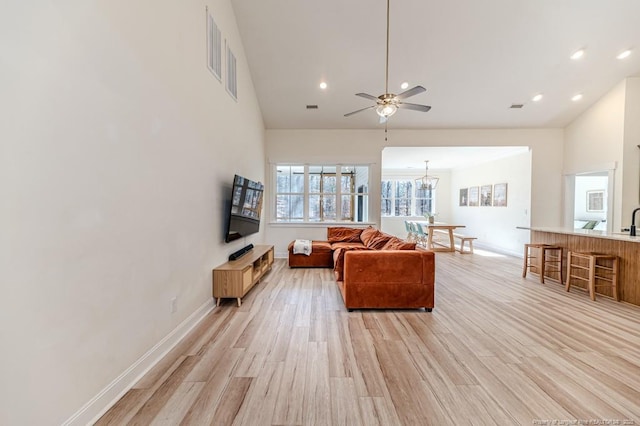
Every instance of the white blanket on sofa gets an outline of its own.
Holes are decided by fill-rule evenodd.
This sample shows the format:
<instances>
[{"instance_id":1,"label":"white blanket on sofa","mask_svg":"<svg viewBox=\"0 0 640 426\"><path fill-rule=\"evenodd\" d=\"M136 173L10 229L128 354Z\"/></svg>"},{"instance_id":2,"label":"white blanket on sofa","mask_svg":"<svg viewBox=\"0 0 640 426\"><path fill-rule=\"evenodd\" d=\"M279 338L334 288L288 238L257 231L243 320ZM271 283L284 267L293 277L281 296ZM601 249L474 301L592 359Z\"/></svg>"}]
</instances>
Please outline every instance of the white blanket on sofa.
<instances>
[{"instance_id":1,"label":"white blanket on sofa","mask_svg":"<svg viewBox=\"0 0 640 426\"><path fill-rule=\"evenodd\" d=\"M294 241L293 252L295 254L303 254L308 256L311 254L312 250L312 244L311 240L307 240L297 239Z\"/></svg>"}]
</instances>

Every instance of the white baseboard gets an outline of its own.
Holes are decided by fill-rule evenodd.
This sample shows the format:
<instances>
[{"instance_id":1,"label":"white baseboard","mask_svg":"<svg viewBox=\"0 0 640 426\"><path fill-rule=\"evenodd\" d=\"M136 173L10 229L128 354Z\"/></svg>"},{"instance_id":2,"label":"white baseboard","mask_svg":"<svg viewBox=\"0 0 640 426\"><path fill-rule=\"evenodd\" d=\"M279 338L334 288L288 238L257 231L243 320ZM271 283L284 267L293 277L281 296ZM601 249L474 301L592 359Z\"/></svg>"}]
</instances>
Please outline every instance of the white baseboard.
<instances>
[{"instance_id":1,"label":"white baseboard","mask_svg":"<svg viewBox=\"0 0 640 426\"><path fill-rule=\"evenodd\" d=\"M480 243L475 243L474 248L482 249L500 254L506 255L514 257L518 257L522 258L524 254L520 251L515 251L506 249L488 244Z\"/></svg>"},{"instance_id":2,"label":"white baseboard","mask_svg":"<svg viewBox=\"0 0 640 426\"><path fill-rule=\"evenodd\" d=\"M93 424L112 406L145 374L164 356L184 338L214 307L214 299L212 298L205 303L133 364L62 424L66 426L86 425Z\"/></svg>"}]
</instances>

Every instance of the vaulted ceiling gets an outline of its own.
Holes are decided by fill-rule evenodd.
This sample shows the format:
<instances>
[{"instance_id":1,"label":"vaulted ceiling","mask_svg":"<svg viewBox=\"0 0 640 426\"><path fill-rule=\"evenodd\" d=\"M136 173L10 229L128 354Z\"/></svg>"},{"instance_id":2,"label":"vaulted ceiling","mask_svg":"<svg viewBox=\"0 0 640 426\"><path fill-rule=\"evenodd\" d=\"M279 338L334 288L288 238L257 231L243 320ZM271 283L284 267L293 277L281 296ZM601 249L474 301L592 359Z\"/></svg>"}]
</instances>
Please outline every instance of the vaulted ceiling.
<instances>
[{"instance_id":1,"label":"vaulted ceiling","mask_svg":"<svg viewBox=\"0 0 640 426\"><path fill-rule=\"evenodd\" d=\"M465 0L445 1L423 0L391 0L389 91L399 94L401 82L423 86L428 90L406 101L433 106L428 113L400 109L389 121L390 128L424 129L435 128L531 128L564 127L625 77L640 76L640 0ZM359 91L377 96L385 92L386 0L313 1L294 0L232 0L237 20L266 127L270 129L304 128L319 129L375 128L382 127L374 110L368 110L347 118L343 114L372 105L371 101L355 96ZM584 48L583 58L570 60L571 53ZM615 58L619 53L631 48L631 55L623 60ZM576 103L570 99L579 92L584 96ZM543 93L541 101L533 102L532 96ZM325 90L318 88L322 81L328 83ZM522 104L522 108L509 108L513 104ZM317 105L318 109L307 109L306 105Z\"/></svg>"}]
</instances>

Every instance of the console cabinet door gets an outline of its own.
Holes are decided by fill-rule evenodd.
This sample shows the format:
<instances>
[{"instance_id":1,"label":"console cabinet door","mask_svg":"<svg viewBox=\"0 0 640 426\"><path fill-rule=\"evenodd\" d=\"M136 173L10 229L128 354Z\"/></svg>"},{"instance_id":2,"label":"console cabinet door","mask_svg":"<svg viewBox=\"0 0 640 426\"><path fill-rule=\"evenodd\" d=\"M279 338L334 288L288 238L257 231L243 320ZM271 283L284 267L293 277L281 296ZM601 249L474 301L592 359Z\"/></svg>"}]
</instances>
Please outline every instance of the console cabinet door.
<instances>
[{"instance_id":1,"label":"console cabinet door","mask_svg":"<svg viewBox=\"0 0 640 426\"><path fill-rule=\"evenodd\" d=\"M246 294L247 291L252 287L253 275L253 269L250 265L249 268L248 266L242 273L242 295Z\"/></svg>"}]
</instances>

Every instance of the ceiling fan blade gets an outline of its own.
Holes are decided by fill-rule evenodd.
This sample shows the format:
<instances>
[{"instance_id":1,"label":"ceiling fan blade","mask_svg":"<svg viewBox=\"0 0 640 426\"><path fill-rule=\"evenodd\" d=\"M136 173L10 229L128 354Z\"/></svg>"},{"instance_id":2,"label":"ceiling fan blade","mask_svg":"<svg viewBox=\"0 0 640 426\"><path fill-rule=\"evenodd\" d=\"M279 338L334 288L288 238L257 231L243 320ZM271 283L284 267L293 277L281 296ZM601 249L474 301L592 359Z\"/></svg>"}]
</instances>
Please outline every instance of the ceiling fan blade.
<instances>
[{"instance_id":1,"label":"ceiling fan blade","mask_svg":"<svg viewBox=\"0 0 640 426\"><path fill-rule=\"evenodd\" d=\"M418 94L426 91L425 87L420 86L416 86L408 90L397 95L396 94L396 99L404 99Z\"/></svg>"},{"instance_id":2,"label":"ceiling fan blade","mask_svg":"<svg viewBox=\"0 0 640 426\"><path fill-rule=\"evenodd\" d=\"M431 108L431 106L409 103L398 102L398 108L414 110L424 112L428 112Z\"/></svg>"},{"instance_id":3,"label":"ceiling fan blade","mask_svg":"<svg viewBox=\"0 0 640 426\"><path fill-rule=\"evenodd\" d=\"M374 105L354 111L343 115L346 117L348 117L357 113L373 108L374 108L378 105Z\"/></svg>"},{"instance_id":4,"label":"ceiling fan blade","mask_svg":"<svg viewBox=\"0 0 640 426\"><path fill-rule=\"evenodd\" d=\"M379 99L379 98L369 94L365 93L357 93L356 96L358 96L375 101L378 101Z\"/></svg>"}]
</instances>

